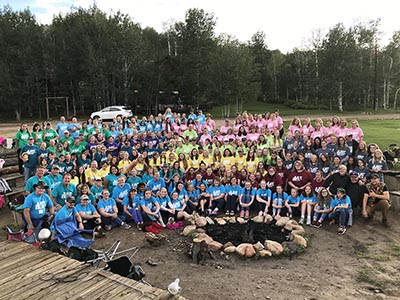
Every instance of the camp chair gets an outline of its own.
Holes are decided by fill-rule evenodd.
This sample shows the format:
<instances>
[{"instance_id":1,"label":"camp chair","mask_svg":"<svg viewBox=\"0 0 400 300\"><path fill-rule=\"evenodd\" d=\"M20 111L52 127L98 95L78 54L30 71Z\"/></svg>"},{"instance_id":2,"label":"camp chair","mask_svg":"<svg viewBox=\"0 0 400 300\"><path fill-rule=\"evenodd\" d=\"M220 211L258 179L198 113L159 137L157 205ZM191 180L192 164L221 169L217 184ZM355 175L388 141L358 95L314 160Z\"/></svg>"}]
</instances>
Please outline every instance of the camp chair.
<instances>
[{"instance_id":1,"label":"camp chair","mask_svg":"<svg viewBox=\"0 0 400 300\"><path fill-rule=\"evenodd\" d=\"M131 260L134 255L139 251L139 247L133 247L120 251L118 251L121 241L117 240L108 250L104 251L98 251L94 250L98 253L98 258L87 262L93 264L97 266L103 261L106 265L104 269L112 272L112 273L137 280L144 278L144 273L143 269L139 266L132 264ZM124 254L129 252L132 251L132 253L129 257L121 254Z\"/></svg>"},{"instance_id":2,"label":"camp chair","mask_svg":"<svg viewBox=\"0 0 400 300\"><path fill-rule=\"evenodd\" d=\"M94 241L94 230L80 230L77 226L75 216L70 216L66 218L61 220L54 220L53 225L56 232L55 237L60 244L64 245L68 248L73 247L84 249L89 248ZM86 239L80 234L85 232L93 235L93 239Z\"/></svg>"}]
</instances>

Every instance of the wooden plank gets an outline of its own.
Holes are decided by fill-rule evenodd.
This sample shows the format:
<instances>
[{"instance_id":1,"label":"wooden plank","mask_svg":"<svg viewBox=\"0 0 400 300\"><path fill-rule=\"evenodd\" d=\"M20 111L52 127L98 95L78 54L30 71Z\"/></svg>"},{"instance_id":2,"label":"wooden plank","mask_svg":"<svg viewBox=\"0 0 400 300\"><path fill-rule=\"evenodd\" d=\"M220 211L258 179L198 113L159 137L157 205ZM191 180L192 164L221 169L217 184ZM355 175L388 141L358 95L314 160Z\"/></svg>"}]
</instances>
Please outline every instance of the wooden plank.
<instances>
[{"instance_id":1,"label":"wooden plank","mask_svg":"<svg viewBox=\"0 0 400 300\"><path fill-rule=\"evenodd\" d=\"M160 300L173 299L185 299L182 297L175 297L171 298L167 292L154 287L148 286L136 281L102 270L97 269L92 266L60 255L35 248L27 244L19 243L12 243L7 242L0 242L0 254L4 249L6 254L0 260L0 287L0 299L54 299L61 300L80 299L84 300L93 299L130 299L156 299ZM45 273L54 274L60 278L64 276L82 276L71 282L58 282L54 279L46 280L40 278ZM12 253L18 253L13 256Z\"/></svg>"},{"instance_id":2,"label":"wooden plank","mask_svg":"<svg viewBox=\"0 0 400 300\"><path fill-rule=\"evenodd\" d=\"M56 267L58 263L58 259L54 257L43 261L39 264L30 270L25 269L17 273L11 273L7 274L8 276L7 281L2 284L2 289L5 290L9 287L13 287L13 286L17 285L21 288L24 287L28 287L31 283L31 281L35 281L39 280L39 276L45 273L46 268L52 268ZM21 282L21 278L25 280ZM3 282L3 277L2 280Z\"/></svg>"},{"instance_id":3,"label":"wooden plank","mask_svg":"<svg viewBox=\"0 0 400 300\"><path fill-rule=\"evenodd\" d=\"M49 298L49 296L53 297L52 295L57 290L53 289L59 286L67 283L57 283L53 280L44 280L40 279L40 275L44 273L39 268L38 271L34 276L29 279L29 284L22 289L21 297L25 299L29 299L33 295L39 294L39 292L43 292L45 298ZM80 268L83 266L77 261L71 260L71 267L70 272L76 267ZM50 271L57 274L58 270L57 269L57 265L54 266ZM51 290L47 289L51 287ZM56 299L58 298L53 298Z\"/></svg>"},{"instance_id":4,"label":"wooden plank","mask_svg":"<svg viewBox=\"0 0 400 300\"><path fill-rule=\"evenodd\" d=\"M3 260L0 265L0 273L4 274L10 271L14 273L16 273L22 268L29 269L44 260L48 260L49 256L45 253L35 254L37 253L30 253L25 255L17 258L19 259L17 260Z\"/></svg>"},{"instance_id":5,"label":"wooden plank","mask_svg":"<svg viewBox=\"0 0 400 300\"><path fill-rule=\"evenodd\" d=\"M95 283L91 285L88 289L84 290L70 298L72 300L94 299L99 300L101 296L102 295L106 293L111 287L106 279L99 276L98 276L96 271L92 273L96 274L95 275L91 282L95 281Z\"/></svg>"}]
</instances>

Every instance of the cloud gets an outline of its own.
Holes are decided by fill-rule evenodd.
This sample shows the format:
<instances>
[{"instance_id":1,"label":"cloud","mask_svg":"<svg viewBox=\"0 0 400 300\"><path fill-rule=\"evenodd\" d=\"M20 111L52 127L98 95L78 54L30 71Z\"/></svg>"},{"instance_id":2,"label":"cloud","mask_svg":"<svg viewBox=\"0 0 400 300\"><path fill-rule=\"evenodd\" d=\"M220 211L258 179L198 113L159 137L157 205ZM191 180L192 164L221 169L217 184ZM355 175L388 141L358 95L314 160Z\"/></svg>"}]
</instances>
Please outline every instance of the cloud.
<instances>
[{"instance_id":1,"label":"cloud","mask_svg":"<svg viewBox=\"0 0 400 300\"><path fill-rule=\"evenodd\" d=\"M313 31L320 28L324 32L339 22L347 26L351 26L360 21L364 22L381 18L382 20L380 29L384 32L383 41L387 40L392 34L394 30L400 30L400 25L396 28L398 23L397 10L397 0L387 0L378 4L372 0L339 0L331 1L309 0L300 1L296 0L267 1L261 0L233 1L223 0L94 0L24 0L36 16L38 21L42 23L51 23L53 16L59 13L67 13L73 7L89 8L95 2L100 9L108 13L119 11L130 15L133 19L144 27L148 26L154 28L158 31L163 31L164 24L170 20L183 21L186 11L190 8L203 8L206 12L214 13L217 20L216 33L227 33L243 41L250 40L251 36L259 30L264 31L269 48L284 51L290 51L295 47L300 47L308 43Z\"/></svg>"}]
</instances>

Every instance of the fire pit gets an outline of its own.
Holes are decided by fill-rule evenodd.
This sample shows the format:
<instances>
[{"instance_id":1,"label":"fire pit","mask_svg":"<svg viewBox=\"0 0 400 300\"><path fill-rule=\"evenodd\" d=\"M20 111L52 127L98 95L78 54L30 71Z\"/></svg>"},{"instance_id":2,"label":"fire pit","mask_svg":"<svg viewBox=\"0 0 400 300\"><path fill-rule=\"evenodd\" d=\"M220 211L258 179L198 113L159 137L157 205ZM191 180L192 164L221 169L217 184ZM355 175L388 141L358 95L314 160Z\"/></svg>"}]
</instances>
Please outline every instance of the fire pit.
<instances>
[{"instance_id":1,"label":"fire pit","mask_svg":"<svg viewBox=\"0 0 400 300\"><path fill-rule=\"evenodd\" d=\"M275 222L271 216L259 217L254 217L251 221L246 221L240 218L230 217L213 219L194 215L191 225L185 227L182 234L193 238L194 256L194 261L198 261L198 253L211 253L215 251L222 250L226 253L236 253L241 256L248 257L268 257L274 255L281 255L285 251L290 255L296 252L298 248L303 249L307 247L307 241L302 235L305 233L304 228L295 221L288 218L284 217Z\"/></svg>"},{"instance_id":2,"label":"fire pit","mask_svg":"<svg viewBox=\"0 0 400 300\"><path fill-rule=\"evenodd\" d=\"M216 241L222 244L225 244L231 242L235 247L243 243L249 243L254 244L258 242L264 245L266 240L272 240L281 243L287 241L290 231L287 230L281 227L277 227L275 224L257 223L251 221L245 224L235 223L228 223L222 226L217 224L209 224L205 226L206 233Z\"/></svg>"}]
</instances>

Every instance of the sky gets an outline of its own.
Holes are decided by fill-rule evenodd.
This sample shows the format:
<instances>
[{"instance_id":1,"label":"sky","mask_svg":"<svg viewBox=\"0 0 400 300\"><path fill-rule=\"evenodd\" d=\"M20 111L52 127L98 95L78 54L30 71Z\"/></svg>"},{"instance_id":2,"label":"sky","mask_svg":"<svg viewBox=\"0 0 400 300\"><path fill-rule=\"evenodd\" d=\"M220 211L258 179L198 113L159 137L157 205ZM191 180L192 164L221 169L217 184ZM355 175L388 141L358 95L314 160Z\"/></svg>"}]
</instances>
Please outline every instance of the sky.
<instances>
[{"instance_id":1,"label":"sky","mask_svg":"<svg viewBox=\"0 0 400 300\"><path fill-rule=\"evenodd\" d=\"M184 21L185 13L189 8L202 8L207 12L215 15L217 21L216 34L226 33L244 42L250 40L252 35L258 31L263 31L266 35L266 41L269 49L278 49L285 53L292 51L295 47L299 48L308 47L313 33L319 31L325 35L334 24L342 23L347 27L360 23L366 23L370 20L381 19L380 31L382 32L381 44L385 45L390 39L394 31L400 30L400 19L399 15L400 1L396 0L304 0L249 0L245 1L235 0L95 0L96 5L102 10L108 13L119 11L128 14L143 27L152 27L159 32L163 31L166 25L175 21ZM0 6L9 5L15 10L21 10L28 7L40 23L45 24L51 23L53 15L70 11L71 7L79 7L88 8L93 5L94 0L0 0Z\"/></svg>"}]
</instances>

